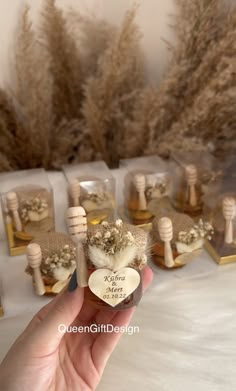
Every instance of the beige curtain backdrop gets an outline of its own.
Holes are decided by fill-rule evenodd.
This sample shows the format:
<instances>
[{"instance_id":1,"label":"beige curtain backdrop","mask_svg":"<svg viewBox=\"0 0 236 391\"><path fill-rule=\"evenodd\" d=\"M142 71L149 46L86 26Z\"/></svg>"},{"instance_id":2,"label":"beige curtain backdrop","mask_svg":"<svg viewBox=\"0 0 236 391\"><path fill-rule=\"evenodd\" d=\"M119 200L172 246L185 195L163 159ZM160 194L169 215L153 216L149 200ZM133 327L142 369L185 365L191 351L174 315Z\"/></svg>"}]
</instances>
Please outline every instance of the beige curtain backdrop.
<instances>
[{"instance_id":1,"label":"beige curtain backdrop","mask_svg":"<svg viewBox=\"0 0 236 391\"><path fill-rule=\"evenodd\" d=\"M143 45L147 61L147 74L150 79L158 82L165 70L168 60L168 52L163 39L173 40L173 35L169 25L170 20L169 17L174 11L174 0L139 0L140 7L137 19L143 33ZM0 85L3 86L10 83L10 65L12 61L13 53L14 33L16 29L18 16L22 6L25 4L26 0L0 0ZM121 21L125 11L133 2L133 0L57 0L58 5L67 10L69 7L78 8L83 12L91 10L94 14L107 19L117 24ZM32 19L37 22L37 17L40 7L45 0L28 0L28 4L32 6Z\"/></svg>"}]
</instances>

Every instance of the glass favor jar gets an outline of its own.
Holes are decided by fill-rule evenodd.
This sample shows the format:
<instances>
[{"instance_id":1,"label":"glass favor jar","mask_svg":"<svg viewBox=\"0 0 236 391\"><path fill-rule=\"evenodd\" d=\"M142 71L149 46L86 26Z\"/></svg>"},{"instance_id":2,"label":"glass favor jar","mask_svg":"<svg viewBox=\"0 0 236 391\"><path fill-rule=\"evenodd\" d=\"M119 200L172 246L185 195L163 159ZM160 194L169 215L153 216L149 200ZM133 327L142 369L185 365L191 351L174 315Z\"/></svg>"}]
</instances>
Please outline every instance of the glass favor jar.
<instances>
[{"instance_id":1,"label":"glass favor jar","mask_svg":"<svg viewBox=\"0 0 236 391\"><path fill-rule=\"evenodd\" d=\"M1 188L1 202L3 218L5 225L10 255L19 255L25 252L27 244L37 235L41 233L46 233L54 231L54 213L53 192L46 173L44 169L27 170L0 174Z\"/></svg>"},{"instance_id":2,"label":"glass favor jar","mask_svg":"<svg viewBox=\"0 0 236 391\"><path fill-rule=\"evenodd\" d=\"M84 243L83 250L86 258L88 274L88 283L85 289L85 300L91 305L99 309L115 310L123 310L137 305L141 298L142 294L142 277L141 270L146 266L147 260L146 252L148 239L147 233L137 227L125 224L122 220L118 220L114 223L104 222L100 225L88 229L87 237Z\"/></svg>"},{"instance_id":3,"label":"glass favor jar","mask_svg":"<svg viewBox=\"0 0 236 391\"><path fill-rule=\"evenodd\" d=\"M195 223L191 217L185 214L178 213L173 210L169 210L167 214L161 213L153 220L151 233L152 251L152 259L155 264L165 269L171 269L181 267L193 260L197 256L199 255L204 245L204 238L206 237L211 238L213 234L213 229L211 224L200 219L198 223Z\"/></svg>"},{"instance_id":4,"label":"glass favor jar","mask_svg":"<svg viewBox=\"0 0 236 391\"><path fill-rule=\"evenodd\" d=\"M210 240L206 241L206 248L217 263L222 264L230 263L236 261L236 177L227 177L222 180L220 191L218 188L214 194L214 189L210 190L205 198L205 203L204 212L205 214L211 222L214 228L214 234Z\"/></svg>"},{"instance_id":5,"label":"glass favor jar","mask_svg":"<svg viewBox=\"0 0 236 391\"><path fill-rule=\"evenodd\" d=\"M132 307L138 303L142 294L142 277L141 270L146 266L147 260L146 254L147 250L148 236L146 232L137 227L123 223L123 220L116 220L113 224L105 221L98 225L94 226L88 226L84 209L81 206L69 208L67 212L67 225L71 238L75 244L77 261L76 274L77 283L80 287L85 289L85 300L98 309L102 308L110 310L121 310Z\"/></svg>"},{"instance_id":6,"label":"glass favor jar","mask_svg":"<svg viewBox=\"0 0 236 391\"><path fill-rule=\"evenodd\" d=\"M152 156L148 157L120 160L120 168L125 171L124 184L124 196L125 214L132 224L142 226L151 222L153 218L154 203L159 201L162 198L169 196L170 186L170 178L167 164L160 158L156 156Z\"/></svg>"},{"instance_id":7,"label":"glass favor jar","mask_svg":"<svg viewBox=\"0 0 236 391\"><path fill-rule=\"evenodd\" d=\"M223 174L222 170L218 168L216 161L213 156L205 152L193 151L191 152L174 152L171 157L170 169L172 174L172 186L171 197L174 208L179 211L186 213L193 217L201 215L203 210L203 198L207 191L209 185L218 183Z\"/></svg>"},{"instance_id":8,"label":"glass favor jar","mask_svg":"<svg viewBox=\"0 0 236 391\"><path fill-rule=\"evenodd\" d=\"M76 268L76 249L74 243L67 234L54 232L52 233L38 235L28 246L26 251L28 264L26 272L32 276L33 285L37 294L40 295L57 295L68 283L72 274Z\"/></svg>"},{"instance_id":9,"label":"glass favor jar","mask_svg":"<svg viewBox=\"0 0 236 391\"><path fill-rule=\"evenodd\" d=\"M102 161L92 162L75 165L66 165L62 167L68 183L68 199L69 207L81 206L85 209L87 217L88 225L95 225L99 224L103 221L114 221L115 207L115 180L106 164Z\"/></svg>"}]
</instances>

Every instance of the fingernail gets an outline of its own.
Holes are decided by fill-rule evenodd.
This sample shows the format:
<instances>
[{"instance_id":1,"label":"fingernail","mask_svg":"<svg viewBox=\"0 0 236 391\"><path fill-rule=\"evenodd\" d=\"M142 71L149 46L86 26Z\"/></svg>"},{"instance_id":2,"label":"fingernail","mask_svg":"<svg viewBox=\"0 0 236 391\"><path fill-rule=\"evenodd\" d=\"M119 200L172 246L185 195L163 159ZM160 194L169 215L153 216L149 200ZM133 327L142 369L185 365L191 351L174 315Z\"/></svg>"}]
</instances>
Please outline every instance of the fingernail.
<instances>
[{"instance_id":1,"label":"fingernail","mask_svg":"<svg viewBox=\"0 0 236 391\"><path fill-rule=\"evenodd\" d=\"M68 286L68 290L69 292L73 292L77 287L77 282L76 271L73 272L75 273L73 273Z\"/></svg>"}]
</instances>

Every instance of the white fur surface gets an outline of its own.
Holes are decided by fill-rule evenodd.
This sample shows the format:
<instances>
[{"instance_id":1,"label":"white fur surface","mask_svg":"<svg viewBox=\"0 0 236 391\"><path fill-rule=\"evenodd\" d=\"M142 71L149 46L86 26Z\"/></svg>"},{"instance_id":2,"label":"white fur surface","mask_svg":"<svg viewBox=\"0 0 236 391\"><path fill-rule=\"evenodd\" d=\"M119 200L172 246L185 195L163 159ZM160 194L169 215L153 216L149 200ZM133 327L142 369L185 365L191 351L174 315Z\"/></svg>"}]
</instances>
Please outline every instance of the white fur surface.
<instances>
[{"instance_id":1,"label":"white fur surface","mask_svg":"<svg viewBox=\"0 0 236 391\"><path fill-rule=\"evenodd\" d=\"M213 263L214 272L210 267L208 272L201 274L204 261L208 265L206 254L201 262L199 258L179 271L162 271L154 267L155 274L153 283L144 296L136 311L131 324L139 327L140 332L131 336L124 334L109 362L97 391L222 391L236 391L236 374L235 370L236 356L236 296L235 292L236 264L219 267Z\"/></svg>"}]
</instances>

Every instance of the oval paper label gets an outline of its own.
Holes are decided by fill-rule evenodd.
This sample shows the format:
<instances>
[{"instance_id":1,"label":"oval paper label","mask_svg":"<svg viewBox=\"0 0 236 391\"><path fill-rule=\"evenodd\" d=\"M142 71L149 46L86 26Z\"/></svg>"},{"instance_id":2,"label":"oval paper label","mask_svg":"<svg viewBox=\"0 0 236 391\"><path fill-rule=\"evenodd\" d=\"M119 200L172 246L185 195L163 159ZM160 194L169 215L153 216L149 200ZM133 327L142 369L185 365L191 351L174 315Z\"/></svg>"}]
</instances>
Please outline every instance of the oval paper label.
<instances>
[{"instance_id":1,"label":"oval paper label","mask_svg":"<svg viewBox=\"0 0 236 391\"><path fill-rule=\"evenodd\" d=\"M92 273L89 279L88 284L91 291L100 299L108 304L113 307L117 306L120 303L136 290L140 283L140 275L135 269L126 267L128 268L123 268L117 272L114 272L107 269L99 269Z\"/></svg>"}]
</instances>

